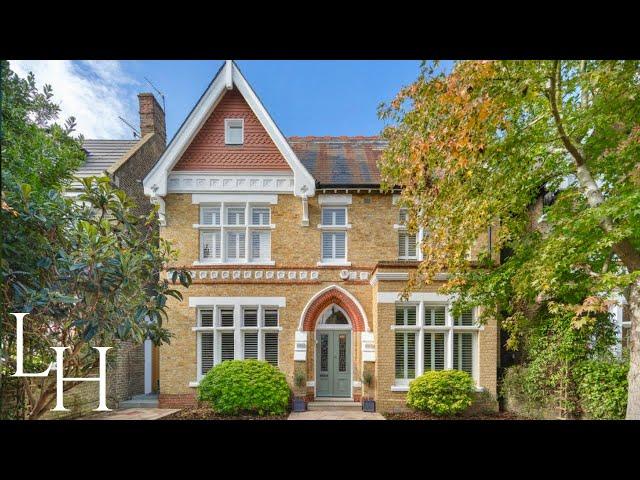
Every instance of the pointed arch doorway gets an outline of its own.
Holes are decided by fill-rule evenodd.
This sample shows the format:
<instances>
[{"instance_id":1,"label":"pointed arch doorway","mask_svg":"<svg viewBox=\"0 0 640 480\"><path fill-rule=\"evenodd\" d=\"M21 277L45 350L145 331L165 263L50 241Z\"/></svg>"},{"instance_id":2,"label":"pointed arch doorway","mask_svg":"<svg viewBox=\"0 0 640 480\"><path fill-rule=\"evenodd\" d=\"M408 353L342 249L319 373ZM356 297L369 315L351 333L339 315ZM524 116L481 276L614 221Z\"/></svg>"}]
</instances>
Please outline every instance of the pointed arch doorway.
<instances>
[{"instance_id":1,"label":"pointed arch doorway","mask_svg":"<svg viewBox=\"0 0 640 480\"><path fill-rule=\"evenodd\" d=\"M341 397L348 398L352 396L352 325L348 315L340 306L333 304L325 309L318 318L315 331L316 341L316 357L315 361L316 369L316 397Z\"/></svg>"}]
</instances>

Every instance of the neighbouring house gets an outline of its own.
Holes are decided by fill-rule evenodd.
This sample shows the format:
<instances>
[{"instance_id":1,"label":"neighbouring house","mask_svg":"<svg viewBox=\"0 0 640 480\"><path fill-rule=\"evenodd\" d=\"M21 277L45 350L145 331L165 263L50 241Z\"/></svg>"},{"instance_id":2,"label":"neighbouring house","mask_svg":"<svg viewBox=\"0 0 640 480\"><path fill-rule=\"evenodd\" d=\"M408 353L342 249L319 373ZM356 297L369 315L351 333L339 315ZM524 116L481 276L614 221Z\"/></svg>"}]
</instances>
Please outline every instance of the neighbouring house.
<instances>
[{"instance_id":1,"label":"neighbouring house","mask_svg":"<svg viewBox=\"0 0 640 480\"><path fill-rule=\"evenodd\" d=\"M298 371L307 381L302 393L309 399L374 397L379 411L403 410L410 380L428 370L459 369L471 374L479 391L487 391L495 409L499 337L496 321L477 325L478 311L469 311L453 316L450 297L437 292L444 278L412 294L405 302L398 296L422 257L416 246L422 234L410 235L405 228L406 213L397 206L397 194L381 193L379 172L376 162L386 144L377 137L285 137L234 62L225 62L144 181L144 193L160 207L161 235L179 249L179 260L167 268L167 275L179 267L192 271L193 285L183 291L183 301L169 300L167 326L174 335L170 344L160 347L160 407L193 406L197 384L213 366L227 360L257 358L274 364L284 372L293 388ZM491 245L489 229L469 258ZM363 386L364 371L373 375L373 383Z\"/></svg>"},{"instance_id":2,"label":"neighbouring house","mask_svg":"<svg viewBox=\"0 0 640 480\"><path fill-rule=\"evenodd\" d=\"M85 139L82 146L86 153L86 160L76 173L78 178L106 175L136 203L136 215L148 215L153 209L143 191L142 181L159 159L166 146L165 114L152 93L139 93L140 138L131 140L111 139ZM116 408L119 403L134 396L156 392L158 388L158 350L148 339L143 345L132 342L118 342L117 349L112 362L108 367L107 392L107 403L110 408ZM97 396L97 384L85 383L74 388L65 402L72 411L72 415L83 409L94 409ZM76 198L80 193L82 184L75 181L65 195Z\"/></svg>"}]
</instances>

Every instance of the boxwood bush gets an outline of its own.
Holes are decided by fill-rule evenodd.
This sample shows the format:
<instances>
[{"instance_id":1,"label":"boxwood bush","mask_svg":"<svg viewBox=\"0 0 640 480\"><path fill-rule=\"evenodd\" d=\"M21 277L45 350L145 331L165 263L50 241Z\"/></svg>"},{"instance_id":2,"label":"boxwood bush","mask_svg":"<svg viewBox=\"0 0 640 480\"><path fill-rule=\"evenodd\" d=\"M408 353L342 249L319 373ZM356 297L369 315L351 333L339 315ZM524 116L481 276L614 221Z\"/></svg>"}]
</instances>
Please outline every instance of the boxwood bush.
<instances>
[{"instance_id":1,"label":"boxwood bush","mask_svg":"<svg viewBox=\"0 0 640 480\"><path fill-rule=\"evenodd\" d=\"M628 387L628 363L623 363L612 361L589 360L583 362L577 367L576 375L581 408L588 418L599 419L624 419L626 414Z\"/></svg>"},{"instance_id":2,"label":"boxwood bush","mask_svg":"<svg viewBox=\"0 0 640 480\"><path fill-rule=\"evenodd\" d=\"M472 404L473 399L474 383L472 378L468 373L457 370L444 370L440 371L428 371L410 383L407 399L407 405L417 410L427 412L437 416L451 416L463 412Z\"/></svg>"},{"instance_id":3,"label":"boxwood bush","mask_svg":"<svg viewBox=\"0 0 640 480\"><path fill-rule=\"evenodd\" d=\"M215 412L225 415L239 415L243 414L258 415L280 415L285 414L289 405L290 389L285 376L280 370L265 361L251 360L234 360L223 362L210 370L200 382L197 395L199 400L208 403Z\"/></svg>"}]
</instances>

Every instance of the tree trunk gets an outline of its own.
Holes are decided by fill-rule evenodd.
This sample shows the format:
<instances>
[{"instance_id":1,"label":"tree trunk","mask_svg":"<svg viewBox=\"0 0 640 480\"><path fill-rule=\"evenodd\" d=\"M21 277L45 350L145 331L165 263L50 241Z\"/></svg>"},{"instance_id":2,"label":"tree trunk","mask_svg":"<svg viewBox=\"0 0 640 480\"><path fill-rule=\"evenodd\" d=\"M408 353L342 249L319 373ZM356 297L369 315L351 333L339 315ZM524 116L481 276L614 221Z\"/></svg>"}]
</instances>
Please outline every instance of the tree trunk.
<instances>
[{"instance_id":1,"label":"tree trunk","mask_svg":"<svg viewBox=\"0 0 640 480\"><path fill-rule=\"evenodd\" d=\"M638 279L630 286L630 292L628 301L631 320L630 340L630 361L628 377L628 399L626 415L626 419L633 420L640 420L640 279Z\"/></svg>"}]
</instances>

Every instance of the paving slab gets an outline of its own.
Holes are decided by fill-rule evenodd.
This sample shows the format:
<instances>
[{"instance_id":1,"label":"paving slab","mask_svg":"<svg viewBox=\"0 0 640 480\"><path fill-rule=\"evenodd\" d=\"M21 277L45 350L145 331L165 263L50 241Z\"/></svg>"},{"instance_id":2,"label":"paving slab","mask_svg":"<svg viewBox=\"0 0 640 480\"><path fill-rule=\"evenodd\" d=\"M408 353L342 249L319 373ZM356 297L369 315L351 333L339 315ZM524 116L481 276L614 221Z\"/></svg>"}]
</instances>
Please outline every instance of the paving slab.
<instances>
[{"instance_id":1,"label":"paving slab","mask_svg":"<svg viewBox=\"0 0 640 480\"><path fill-rule=\"evenodd\" d=\"M293 412L289 415L288 420L386 420L381 414L360 411L348 410L323 410L321 411Z\"/></svg>"},{"instance_id":2,"label":"paving slab","mask_svg":"<svg viewBox=\"0 0 640 480\"><path fill-rule=\"evenodd\" d=\"M126 408L128 409L116 410L111 412L107 412L99 415L84 417L80 419L88 420L156 420L171 414L180 410L180 409L143 408Z\"/></svg>"}]
</instances>

